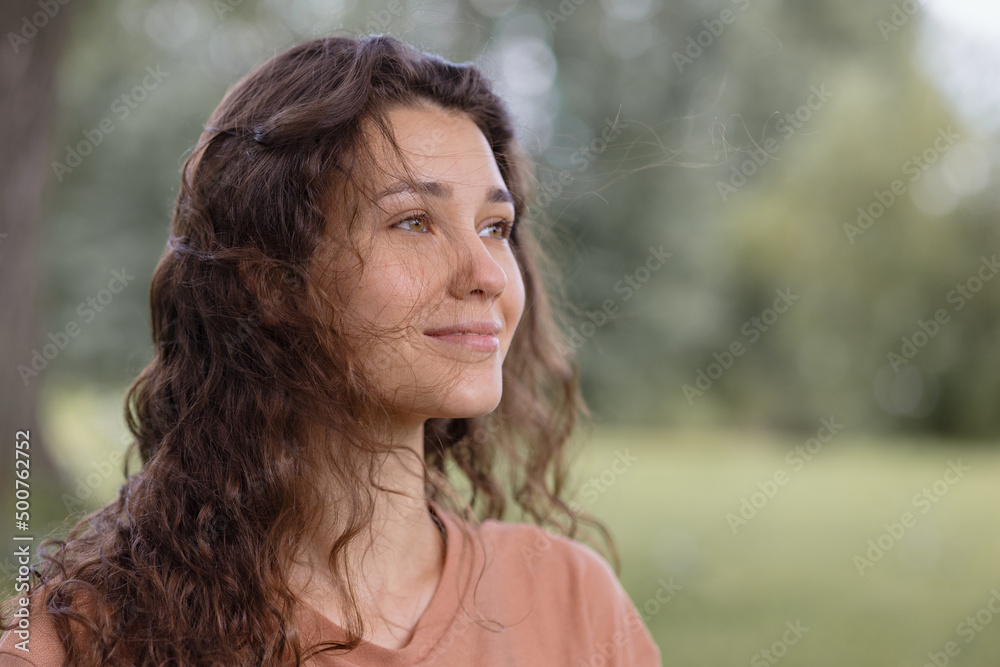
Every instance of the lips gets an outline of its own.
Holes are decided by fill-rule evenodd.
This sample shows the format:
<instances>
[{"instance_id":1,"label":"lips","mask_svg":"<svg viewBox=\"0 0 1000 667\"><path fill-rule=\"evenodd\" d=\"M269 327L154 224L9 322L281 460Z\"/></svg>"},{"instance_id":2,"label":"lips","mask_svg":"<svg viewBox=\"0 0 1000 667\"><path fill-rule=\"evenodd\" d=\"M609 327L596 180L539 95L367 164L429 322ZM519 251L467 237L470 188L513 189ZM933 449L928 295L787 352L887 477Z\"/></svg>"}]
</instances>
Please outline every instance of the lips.
<instances>
[{"instance_id":1,"label":"lips","mask_svg":"<svg viewBox=\"0 0 1000 667\"><path fill-rule=\"evenodd\" d=\"M497 336L501 328L500 323L493 321L466 321L439 327L425 331L426 335L436 336L461 335Z\"/></svg>"}]
</instances>

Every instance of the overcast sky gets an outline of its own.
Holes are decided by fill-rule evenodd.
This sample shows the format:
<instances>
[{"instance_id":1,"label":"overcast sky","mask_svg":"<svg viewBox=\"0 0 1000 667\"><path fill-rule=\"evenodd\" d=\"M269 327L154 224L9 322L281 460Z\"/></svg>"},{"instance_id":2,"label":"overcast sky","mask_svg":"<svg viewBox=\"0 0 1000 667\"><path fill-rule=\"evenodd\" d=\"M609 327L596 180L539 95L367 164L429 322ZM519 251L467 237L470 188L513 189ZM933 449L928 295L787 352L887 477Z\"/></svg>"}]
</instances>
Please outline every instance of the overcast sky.
<instances>
[{"instance_id":1,"label":"overcast sky","mask_svg":"<svg viewBox=\"0 0 1000 667\"><path fill-rule=\"evenodd\" d=\"M929 20L924 23L923 46L924 64L947 95L954 100L957 111L982 133L1000 133L1000 0L925 0L922 4Z\"/></svg>"}]
</instances>

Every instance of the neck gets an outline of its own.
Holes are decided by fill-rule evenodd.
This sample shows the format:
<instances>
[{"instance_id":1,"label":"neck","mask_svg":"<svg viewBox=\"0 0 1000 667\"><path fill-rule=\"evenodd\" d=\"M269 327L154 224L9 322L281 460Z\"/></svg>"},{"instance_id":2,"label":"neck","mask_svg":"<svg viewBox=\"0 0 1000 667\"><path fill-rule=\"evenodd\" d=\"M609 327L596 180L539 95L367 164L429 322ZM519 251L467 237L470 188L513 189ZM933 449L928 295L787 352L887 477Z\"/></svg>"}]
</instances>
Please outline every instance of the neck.
<instances>
[{"instance_id":1,"label":"neck","mask_svg":"<svg viewBox=\"0 0 1000 667\"><path fill-rule=\"evenodd\" d=\"M384 457L375 474L374 511L369 534L364 534L345 547L349 574L366 627L388 645L400 640L398 627L403 627L407 636L429 602L440 580L445 558L444 539L429 510L425 496L423 472L419 462L423 460L423 423L403 440L407 449ZM344 526L321 532L301 551L290 577L294 591L342 628L346 622L346 611L338 601L345 598L329 567L327 553ZM335 499L339 494L330 494L325 516L337 516Z\"/></svg>"}]
</instances>

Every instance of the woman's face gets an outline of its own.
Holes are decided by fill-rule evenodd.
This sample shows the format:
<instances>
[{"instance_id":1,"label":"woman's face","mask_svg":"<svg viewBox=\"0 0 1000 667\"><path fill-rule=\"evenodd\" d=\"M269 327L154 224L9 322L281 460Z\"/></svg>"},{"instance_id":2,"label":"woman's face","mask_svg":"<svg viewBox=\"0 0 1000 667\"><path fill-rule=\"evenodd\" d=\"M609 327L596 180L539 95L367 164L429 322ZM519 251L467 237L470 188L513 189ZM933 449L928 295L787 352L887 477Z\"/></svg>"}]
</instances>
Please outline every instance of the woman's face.
<instances>
[{"instance_id":1,"label":"woman's face","mask_svg":"<svg viewBox=\"0 0 1000 667\"><path fill-rule=\"evenodd\" d=\"M515 210L486 138L468 116L422 105L396 108L388 113L394 134L411 169L414 181L408 180L395 153L391 153L380 135L370 134L380 162L369 183L376 203L364 203L359 210L359 244L366 263L347 305L348 320L386 333L369 340L371 353L365 355L366 371L374 374L399 419L412 426L432 417L467 417L487 414L496 408L502 395L502 365L524 308L525 288L508 235ZM434 330L456 328L469 331L469 322L487 326L470 334L430 335Z\"/></svg>"}]
</instances>

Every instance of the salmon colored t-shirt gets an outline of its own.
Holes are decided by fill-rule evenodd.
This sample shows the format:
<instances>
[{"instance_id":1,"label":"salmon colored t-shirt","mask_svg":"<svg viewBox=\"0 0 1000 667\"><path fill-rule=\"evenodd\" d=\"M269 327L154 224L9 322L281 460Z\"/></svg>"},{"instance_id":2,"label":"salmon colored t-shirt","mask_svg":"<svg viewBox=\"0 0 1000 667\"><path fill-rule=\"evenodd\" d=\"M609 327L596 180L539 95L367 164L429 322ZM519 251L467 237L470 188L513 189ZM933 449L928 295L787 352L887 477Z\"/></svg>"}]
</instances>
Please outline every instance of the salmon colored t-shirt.
<instances>
[{"instance_id":1,"label":"salmon colored t-shirt","mask_svg":"<svg viewBox=\"0 0 1000 667\"><path fill-rule=\"evenodd\" d=\"M591 547L530 524L484 520L478 527L430 502L430 507L445 525L447 546L442 578L406 646L395 650L364 641L351 652L318 653L305 663L310 667L662 667L660 652L635 607L607 562ZM62 667L65 655L51 622L39 612L32 613L30 653L14 648L19 638L9 631L0 640L0 667ZM297 615L304 650L322 641L346 639L346 632L303 601ZM462 535L463 525L470 535Z\"/></svg>"}]
</instances>

